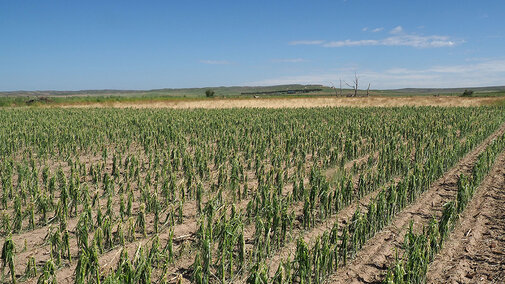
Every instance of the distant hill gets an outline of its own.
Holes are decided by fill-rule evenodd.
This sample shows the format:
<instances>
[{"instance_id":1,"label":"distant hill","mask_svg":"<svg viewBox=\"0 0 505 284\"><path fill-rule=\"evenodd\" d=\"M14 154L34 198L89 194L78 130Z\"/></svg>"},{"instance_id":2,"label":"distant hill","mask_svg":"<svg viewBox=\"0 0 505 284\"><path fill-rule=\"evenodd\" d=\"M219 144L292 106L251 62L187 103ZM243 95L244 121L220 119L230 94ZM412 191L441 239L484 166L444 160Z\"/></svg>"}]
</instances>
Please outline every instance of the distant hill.
<instances>
[{"instance_id":1,"label":"distant hill","mask_svg":"<svg viewBox=\"0 0 505 284\"><path fill-rule=\"evenodd\" d=\"M146 96L185 96L189 97L200 96L204 96L205 90L210 89L214 90L217 96L230 96L239 95L242 93L265 93L286 92L289 90L299 90L303 89L320 90L323 92L333 91L329 87L320 85L305 85L293 84L291 85L265 86L234 86L226 87L222 86L218 87L192 88L170 88L146 90L117 90L113 89L97 90L62 91L53 90L39 91L20 91L0 92L0 96L49 96L53 97L60 96L114 96L118 95L125 96L133 96L137 95Z\"/></svg>"},{"instance_id":2,"label":"distant hill","mask_svg":"<svg viewBox=\"0 0 505 284\"><path fill-rule=\"evenodd\" d=\"M37 91L20 91L0 92L0 97L21 98L25 97L32 98L48 97L57 98L99 97L150 98L170 97L185 98L196 98L205 96L205 90L212 89L217 97L250 97L254 95L265 96L301 96L305 95L310 96L330 96L335 95L335 90L330 87L321 85L310 85L292 84L290 85L264 86L241 86L194 88L169 88L146 90L118 90L114 89L96 90L62 91L55 90ZM370 90L371 96L395 96L438 95L458 95L464 92L465 89L473 90L476 95L481 96L505 96L505 86L491 86L487 87L449 88L408 88L384 90ZM352 93L352 90L344 89L343 96Z\"/></svg>"},{"instance_id":3,"label":"distant hill","mask_svg":"<svg viewBox=\"0 0 505 284\"><path fill-rule=\"evenodd\" d=\"M414 93L421 94L419 93L432 94L438 94L457 93L461 93L467 90L472 90L475 92L498 92L505 91L505 86L491 86L487 87L478 87L456 88L407 88L387 90L387 91L403 93Z\"/></svg>"}]
</instances>

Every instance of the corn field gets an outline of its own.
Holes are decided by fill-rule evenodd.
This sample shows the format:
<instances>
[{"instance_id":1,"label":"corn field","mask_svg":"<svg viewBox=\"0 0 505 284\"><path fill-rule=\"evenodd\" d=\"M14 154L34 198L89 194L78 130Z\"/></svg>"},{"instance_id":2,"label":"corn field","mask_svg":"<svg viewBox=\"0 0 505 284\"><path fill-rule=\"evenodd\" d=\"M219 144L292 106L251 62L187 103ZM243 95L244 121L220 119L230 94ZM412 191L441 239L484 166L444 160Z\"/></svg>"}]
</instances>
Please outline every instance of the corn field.
<instances>
[{"instance_id":1,"label":"corn field","mask_svg":"<svg viewBox=\"0 0 505 284\"><path fill-rule=\"evenodd\" d=\"M390 224L403 209L412 204L463 157L501 127L505 120L505 109L497 107L449 108L433 107L399 107L391 108L235 109L224 110L84 109L1 109L0 115L0 234L3 238L1 283L324 283L330 276L351 263L368 241ZM443 214L419 230L411 225L395 260L384 274L384 283L425 283L428 264L441 249L461 214L505 147L505 136L501 135L490 144L478 158L469 176L459 176L457 197L444 205Z\"/></svg>"}]
</instances>

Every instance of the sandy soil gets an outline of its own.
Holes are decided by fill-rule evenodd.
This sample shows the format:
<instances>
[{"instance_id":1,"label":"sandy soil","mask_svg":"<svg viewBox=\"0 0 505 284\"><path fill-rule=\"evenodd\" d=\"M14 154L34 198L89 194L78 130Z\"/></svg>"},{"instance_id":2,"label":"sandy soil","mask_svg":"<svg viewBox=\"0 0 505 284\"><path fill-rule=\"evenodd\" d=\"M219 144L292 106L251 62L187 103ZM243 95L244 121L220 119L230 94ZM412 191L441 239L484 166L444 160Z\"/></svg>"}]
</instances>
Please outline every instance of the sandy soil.
<instances>
[{"instance_id":1,"label":"sandy soil","mask_svg":"<svg viewBox=\"0 0 505 284\"><path fill-rule=\"evenodd\" d=\"M505 163L505 152L498 159L493 170L488 177L488 183L478 191L461 217L460 222L428 270L428 283L505 283Z\"/></svg>"},{"instance_id":2,"label":"sandy soil","mask_svg":"<svg viewBox=\"0 0 505 284\"><path fill-rule=\"evenodd\" d=\"M487 146L494 139L505 132L505 124L462 159L442 177L438 180L412 204L407 207L395 217L392 223L368 241L365 245L358 253L355 259L336 273L328 278L328 283L380 283L388 268L394 259L394 254L395 248L400 248L405 234L408 229L410 221L414 220L414 228L421 228L423 224L427 224L433 215L440 216L442 211L442 206L448 201L453 199L457 192L457 179L463 173L469 176L479 154L484 151ZM482 187L486 188L486 185L492 177L487 177L484 181ZM496 164L494 168L500 166Z\"/></svg>"},{"instance_id":3,"label":"sandy soil","mask_svg":"<svg viewBox=\"0 0 505 284\"><path fill-rule=\"evenodd\" d=\"M368 106L372 107L405 106L463 106L465 107L487 105L495 103L504 99L499 97L481 97L465 98L450 96L441 97L425 96L418 96L416 97L361 97L357 98L341 97L336 98L332 97L312 98L284 98L246 99L219 99L187 100L170 100L126 102L86 103L64 104L54 105L50 107L105 107L128 108L167 108L180 109L203 108L211 109L218 108L289 108L312 107L324 107L347 106L361 107Z\"/></svg>"}]
</instances>

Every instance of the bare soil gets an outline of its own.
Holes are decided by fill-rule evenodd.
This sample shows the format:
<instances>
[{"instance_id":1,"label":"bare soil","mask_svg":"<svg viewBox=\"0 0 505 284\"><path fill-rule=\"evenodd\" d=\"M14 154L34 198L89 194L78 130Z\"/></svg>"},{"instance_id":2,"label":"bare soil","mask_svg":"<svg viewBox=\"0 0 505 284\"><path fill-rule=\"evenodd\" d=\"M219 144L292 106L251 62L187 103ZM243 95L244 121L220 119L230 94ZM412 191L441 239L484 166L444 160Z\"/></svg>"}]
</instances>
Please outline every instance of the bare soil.
<instances>
[{"instance_id":1,"label":"bare soil","mask_svg":"<svg viewBox=\"0 0 505 284\"><path fill-rule=\"evenodd\" d=\"M476 194L469 205L463 213L458 224L441 251L430 266L428 272L427 283L505 283L505 163L505 152L497 160L494 168L483 185Z\"/></svg>"}]
</instances>

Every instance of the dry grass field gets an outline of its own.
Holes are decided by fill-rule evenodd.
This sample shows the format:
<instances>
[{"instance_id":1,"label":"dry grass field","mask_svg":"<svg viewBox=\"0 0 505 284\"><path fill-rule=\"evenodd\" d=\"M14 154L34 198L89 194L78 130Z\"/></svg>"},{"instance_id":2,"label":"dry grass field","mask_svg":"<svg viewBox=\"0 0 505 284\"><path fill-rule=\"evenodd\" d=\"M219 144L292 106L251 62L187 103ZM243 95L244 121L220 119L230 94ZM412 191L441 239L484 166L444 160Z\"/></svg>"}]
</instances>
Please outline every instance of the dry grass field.
<instances>
[{"instance_id":1,"label":"dry grass field","mask_svg":"<svg viewBox=\"0 0 505 284\"><path fill-rule=\"evenodd\" d=\"M442 96L438 97L430 96L413 96L411 97L363 97L353 98L349 97L297 98L262 98L232 99L228 98L222 99L182 100L150 100L130 102L78 103L65 103L49 106L52 107L104 107L127 108L167 108L180 109L203 108L207 109L222 108L268 108L333 107L341 106L350 107L375 107L418 106L443 106L447 107L456 106L466 107L488 105L496 104L504 101L503 97L476 97L466 98L451 96Z\"/></svg>"}]
</instances>

